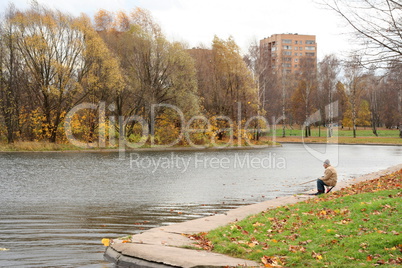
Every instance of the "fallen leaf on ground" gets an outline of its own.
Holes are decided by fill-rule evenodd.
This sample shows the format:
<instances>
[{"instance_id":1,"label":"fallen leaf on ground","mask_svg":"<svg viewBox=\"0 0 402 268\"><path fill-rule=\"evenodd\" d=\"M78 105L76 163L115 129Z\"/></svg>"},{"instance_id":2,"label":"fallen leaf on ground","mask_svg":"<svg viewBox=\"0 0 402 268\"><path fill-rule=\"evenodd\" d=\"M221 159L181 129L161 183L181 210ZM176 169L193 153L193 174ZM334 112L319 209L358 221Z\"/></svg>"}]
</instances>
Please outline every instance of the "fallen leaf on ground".
<instances>
[{"instance_id":1,"label":"fallen leaf on ground","mask_svg":"<svg viewBox=\"0 0 402 268\"><path fill-rule=\"evenodd\" d=\"M201 232L201 233L189 235L188 236L189 239L197 241L197 242L194 246L201 249L205 250L210 251L214 248L214 246L210 240L206 237L207 233L203 232Z\"/></svg>"},{"instance_id":2,"label":"fallen leaf on ground","mask_svg":"<svg viewBox=\"0 0 402 268\"><path fill-rule=\"evenodd\" d=\"M313 251L312 253L312 257L318 260L322 260L323 259L322 255Z\"/></svg>"},{"instance_id":3,"label":"fallen leaf on ground","mask_svg":"<svg viewBox=\"0 0 402 268\"><path fill-rule=\"evenodd\" d=\"M110 239L105 238L104 237L101 241L104 246L108 247L110 244Z\"/></svg>"},{"instance_id":4,"label":"fallen leaf on ground","mask_svg":"<svg viewBox=\"0 0 402 268\"><path fill-rule=\"evenodd\" d=\"M261 261L264 265L266 267L282 267L282 262L280 258L275 256L266 256L264 255L261 259Z\"/></svg>"},{"instance_id":5,"label":"fallen leaf on ground","mask_svg":"<svg viewBox=\"0 0 402 268\"><path fill-rule=\"evenodd\" d=\"M305 252L306 250L306 248L302 246L298 246L290 245L289 246L288 250L291 252L295 253L296 252Z\"/></svg>"}]
</instances>

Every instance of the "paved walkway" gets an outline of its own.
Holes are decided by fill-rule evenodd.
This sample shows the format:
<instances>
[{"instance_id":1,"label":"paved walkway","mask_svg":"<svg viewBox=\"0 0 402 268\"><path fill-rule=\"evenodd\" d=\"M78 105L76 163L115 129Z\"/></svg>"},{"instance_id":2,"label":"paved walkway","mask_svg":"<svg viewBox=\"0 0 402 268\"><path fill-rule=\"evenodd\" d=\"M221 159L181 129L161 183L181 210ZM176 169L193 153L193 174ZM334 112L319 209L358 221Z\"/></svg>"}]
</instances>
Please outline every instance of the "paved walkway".
<instances>
[{"instance_id":1,"label":"paved walkway","mask_svg":"<svg viewBox=\"0 0 402 268\"><path fill-rule=\"evenodd\" d=\"M128 267L183 267L187 268L194 267L215 267L236 266L259 267L258 263L252 261L234 258L225 255L199 250L194 250L183 248L192 245L194 241L188 238L183 234L193 234L201 232L206 232L231 223L237 220L241 220L250 215L256 214L271 208L296 203L311 198L315 198L315 196L307 195L295 195L269 200L264 202L237 208L221 214L189 221L168 226L154 228L137 235L132 236L132 243L123 243L119 240L114 240L114 243L106 249L105 257L119 266ZM359 182L374 179L379 177L402 169L402 164L381 171L372 173L346 181L338 182L337 186L332 190L335 191Z\"/></svg>"}]
</instances>

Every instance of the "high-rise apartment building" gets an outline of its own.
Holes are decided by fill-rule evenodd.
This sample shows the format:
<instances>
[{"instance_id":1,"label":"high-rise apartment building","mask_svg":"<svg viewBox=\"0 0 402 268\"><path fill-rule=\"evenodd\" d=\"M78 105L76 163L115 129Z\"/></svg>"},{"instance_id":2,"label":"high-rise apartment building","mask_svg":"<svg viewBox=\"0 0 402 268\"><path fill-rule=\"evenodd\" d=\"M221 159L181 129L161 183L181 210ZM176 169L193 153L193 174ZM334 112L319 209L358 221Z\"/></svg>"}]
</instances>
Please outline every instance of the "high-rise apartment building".
<instances>
[{"instance_id":1,"label":"high-rise apartment building","mask_svg":"<svg viewBox=\"0 0 402 268\"><path fill-rule=\"evenodd\" d=\"M317 50L316 35L284 34L275 34L270 37L260 40L260 55L265 69L271 69L276 73L293 73L301 70L307 63L311 68L312 64L316 69L317 57Z\"/></svg>"}]
</instances>

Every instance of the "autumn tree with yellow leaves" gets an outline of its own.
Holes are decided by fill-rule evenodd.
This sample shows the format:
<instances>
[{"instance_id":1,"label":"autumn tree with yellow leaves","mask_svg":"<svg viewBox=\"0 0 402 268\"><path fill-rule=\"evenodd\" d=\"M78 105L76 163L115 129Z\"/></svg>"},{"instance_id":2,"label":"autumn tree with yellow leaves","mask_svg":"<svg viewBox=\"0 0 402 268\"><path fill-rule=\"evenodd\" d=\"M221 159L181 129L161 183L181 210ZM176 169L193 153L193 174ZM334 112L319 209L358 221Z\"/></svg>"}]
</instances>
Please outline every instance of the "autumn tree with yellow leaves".
<instances>
[{"instance_id":1,"label":"autumn tree with yellow leaves","mask_svg":"<svg viewBox=\"0 0 402 268\"><path fill-rule=\"evenodd\" d=\"M20 125L20 118L22 110L21 105L22 100L26 97L26 91L27 77L25 73L24 66L21 64L22 58L17 46L17 40L14 34L16 26L9 20L16 15L16 10L14 6L10 5L5 14L5 20L0 23L0 104L1 114L3 115L5 125L7 141L9 143L13 143L17 134L22 132Z\"/></svg>"},{"instance_id":2,"label":"autumn tree with yellow leaves","mask_svg":"<svg viewBox=\"0 0 402 268\"><path fill-rule=\"evenodd\" d=\"M176 105L188 117L195 115L199 112L199 99L197 95L197 88L196 73L193 60L186 51L186 47L181 43L168 41L162 32L161 28L154 20L149 12L136 7L130 14L123 12L111 13L101 9L95 16L96 28L110 49L118 58L123 75L125 85L123 95L116 104L119 115L129 116L138 115L145 119L148 123L151 139L155 138L156 130L159 126L167 126L165 121L170 119L170 123L181 128L178 114L169 112L165 106L153 110L154 105L165 104ZM137 122L133 122L125 131L128 136L134 133ZM170 113L171 117L164 116L165 113Z\"/></svg>"},{"instance_id":3,"label":"autumn tree with yellow leaves","mask_svg":"<svg viewBox=\"0 0 402 268\"><path fill-rule=\"evenodd\" d=\"M213 40L211 49L200 47L189 50L196 63L199 92L205 113L211 118L218 139L222 139L226 132L224 129L243 127L238 125L243 123L249 118L262 112L258 97L258 88L251 71L243 60L238 46L232 37L225 40L215 36ZM250 124L253 128L257 128L259 124L257 119Z\"/></svg>"},{"instance_id":4,"label":"autumn tree with yellow leaves","mask_svg":"<svg viewBox=\"0 0 402 268\"><path fill-rule=\"evenodd\" d=\"M89 97L93 99L98 94L97 98L101 98L100 88L118 90L119 77L115 72L117 64L113 63L107 49L92 27L89 18L82 16L78 18L74 18L59 11L50 9L34 4L28 11L15 11L12 16L8 16L5 23L13 27L13 41L18 52L27 80L27 93L35 108L39 113L41 120L40 128L41 138L56 142L59 128L63 121L65 115L73 106Z\"/></svg>"}]
</instances>

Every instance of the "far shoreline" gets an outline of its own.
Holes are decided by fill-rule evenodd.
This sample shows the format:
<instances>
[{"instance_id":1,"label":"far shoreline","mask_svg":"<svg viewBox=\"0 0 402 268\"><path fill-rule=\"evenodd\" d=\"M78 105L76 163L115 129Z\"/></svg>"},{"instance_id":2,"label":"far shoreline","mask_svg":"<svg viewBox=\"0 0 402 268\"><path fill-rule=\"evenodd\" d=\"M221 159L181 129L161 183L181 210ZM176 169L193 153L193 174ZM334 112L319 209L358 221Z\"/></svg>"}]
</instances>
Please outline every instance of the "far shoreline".
<instances>
[{"instance_id":1,"label":"far shoreline","mask_svg":"<svg viewBox=\"0 0 402 268\"><path fill-rule=\"evenodd\" d=\"M260 145L259 147L255 146L248 146L214 147L209 147L201 148L185 146L177 147L153 147L127 148L123 149L123 152L156 152L193 151L209 151L242 150L256 150L269 148L282 147L281 143L276 145ZM120 152L120 149L114 148L92 148L94 149L89 148L87 149L72 149L50 150L9 150L11 151L4 150L0 150L0 153L65 153L88 153L95 152L102 153L107 152L116 153Z\"/></svg>"},{"instance_id":2,"label":"far shoreline","mask_svg":"<svg viewBox=\"0 0 402 268\"><path fill-rule=\"evenodd\" d=\"M306 144L311 145L315 144L320 145L356 145L360 146L364 145L371 146L402 146L402 141L399 143L348 143L344 142L338 143L332 143L308 141L304 142L298 141L281 141L274 145L243 146L239 146L215 147L213 146L201 148L186 146L165 147L161 146L150 147L128 148L123 149L123 152L164 152L193 151L197 152L208 151L220 151L243 150L258 150L270 148L282 147L282 144ZM60 148L62 149L48 150L0 150L0 154L11 153L117 153L121 151L120 149L116 148L90 148L82 149L64 149Z\"/></svg>"}]
</instances>

